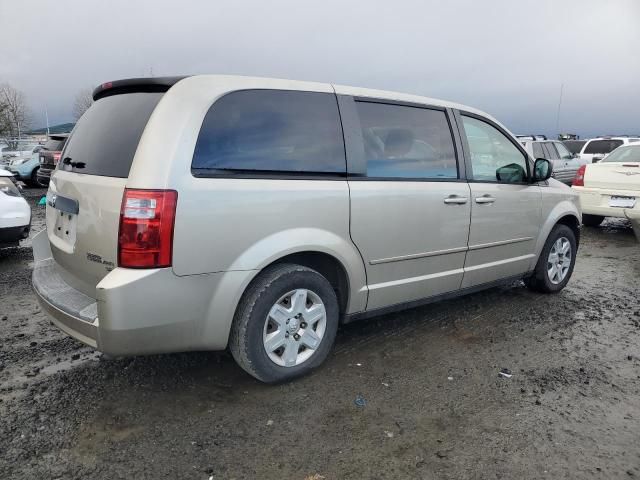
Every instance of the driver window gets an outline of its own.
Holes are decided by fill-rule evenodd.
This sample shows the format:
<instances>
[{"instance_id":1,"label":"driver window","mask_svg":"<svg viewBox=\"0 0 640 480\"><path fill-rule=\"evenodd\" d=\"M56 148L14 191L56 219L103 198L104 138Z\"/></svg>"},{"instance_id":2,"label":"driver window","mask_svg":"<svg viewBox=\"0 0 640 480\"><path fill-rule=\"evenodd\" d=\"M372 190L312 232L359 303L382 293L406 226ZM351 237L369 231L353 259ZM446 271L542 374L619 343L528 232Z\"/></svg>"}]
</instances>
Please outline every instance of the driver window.
<instances>
[{"instance_id":1,"label":"driver window","mask_svg":"<svg viewBox=\"0 0 640 480\"><path fill-rule=\"evenodd\" d=\"M471 159L473 178L475 180L500 182L505 183L524 183L527 179L527 162L526 158L507 137L494 127L487 123L467 116L463 116L463 123L466 136L468 141Z\"/></svg>"},{"instance_id":2,"label":"driver window","mask_svg":"<svg viewBox=\"0 0 640 480\"><path fill-rule=\"evenodd\" d=\"M356 105L362 130L368 177L377 178L434 179L458 179L457 165L452 135L444 111L425 108L358 101Z\"/></svg>"}]
</instances>

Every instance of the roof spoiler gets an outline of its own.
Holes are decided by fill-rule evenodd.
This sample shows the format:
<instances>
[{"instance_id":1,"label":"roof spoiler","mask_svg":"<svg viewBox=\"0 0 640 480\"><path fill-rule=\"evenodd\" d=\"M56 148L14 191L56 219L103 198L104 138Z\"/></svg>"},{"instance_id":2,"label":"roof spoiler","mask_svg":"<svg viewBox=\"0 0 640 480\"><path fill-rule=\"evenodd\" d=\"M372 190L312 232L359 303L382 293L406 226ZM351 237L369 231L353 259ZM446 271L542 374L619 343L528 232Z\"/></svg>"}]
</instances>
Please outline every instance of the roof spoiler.
<instances>
[{"instance_id":1,"label":"roof spoiler","mask_svg":"<svg viewBox=\"0 0 640 480\"><path fill-rule=\"evenodd\" d=\"M176 76L174 77L162 77L134 78L118 80L103 83L94 89L92 95L94 101L108 96L138 92L165 92L176 83L187 76Z\"/></svg>"}]
</instances>

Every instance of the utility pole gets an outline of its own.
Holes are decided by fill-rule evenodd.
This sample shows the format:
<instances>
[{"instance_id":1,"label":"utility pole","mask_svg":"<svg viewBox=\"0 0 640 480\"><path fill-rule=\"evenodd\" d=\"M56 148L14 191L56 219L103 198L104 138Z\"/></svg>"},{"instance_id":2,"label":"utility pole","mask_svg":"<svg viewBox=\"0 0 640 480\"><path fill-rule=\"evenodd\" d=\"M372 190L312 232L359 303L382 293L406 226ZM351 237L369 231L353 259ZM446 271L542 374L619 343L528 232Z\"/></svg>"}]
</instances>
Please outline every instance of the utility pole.
<instances>
[{"instance_id":1,"label":"utility pole","mask_svg":"<svg viewBox=\"0 0 640 480\"><path fill-rule=\"evenodd\" d=\"M49 129L49 125L48 114L47 108L45 105L45 109L46 127L47 137L49 137L50 133Z\"/></svg>"},{"instance_id":2,"label":"utility pole","mask_svg":"<svg viewBox=\"0 0 640 480\"><path fill-rule=\"evenodd\" d=\"M556 134L559 135L560 133L560 126L559 128L560 122L560 118L561 106L563 94L563 82L562 84L561 82L559 99L557 111L556 128Z\"/></svg>"}]
</instances>

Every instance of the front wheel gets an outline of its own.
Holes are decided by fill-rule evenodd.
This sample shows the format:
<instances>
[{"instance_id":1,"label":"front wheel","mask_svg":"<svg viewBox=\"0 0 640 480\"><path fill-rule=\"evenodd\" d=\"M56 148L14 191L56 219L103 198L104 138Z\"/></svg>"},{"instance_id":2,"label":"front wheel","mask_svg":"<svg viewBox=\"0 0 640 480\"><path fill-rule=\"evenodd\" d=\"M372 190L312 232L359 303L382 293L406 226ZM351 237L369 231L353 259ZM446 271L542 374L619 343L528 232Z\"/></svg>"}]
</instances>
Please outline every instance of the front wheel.
<instances>
[{"instance_id":1,"label":"front wheel","mask_svg":"<svg viewBox=\"0 0 640 480\"><path fill-rule=\"evenodd\" d=\"M39 187L43 188L48 186L38 178L39 167L36 167L32 172L30 179L30 182L31 186L35 187Z\"/></svg>"},{"instance_id":2,"label":"front wheel","mask_svg":"<svg viewBox=\"0 0 640 480\"><path fill-rule=\"evenodd\" d=\"M583 214L582 219L582 223L586 226L592 227L596 227L600 225L603 221L605 217L603 216L595 215Z\"/></svg>"},{"instance_id":3,"label":"front wheel","mask_svg":"<svg viewBox=\"0 0 640 480\"><path fill-rule=\"evenodd\" d=\"M552 230L541 253L533 274L533 275L525 280L526 285L533 290L544 293L556 293L562 290L568 282L574 269L577 251L577 246L574 232L566 225L558 224Z\"/></svg>"},{"instance_id":4,"label":"front wheel","mask_svg":"<svg viewBox=\"0 0 640 480\"><path fill-rule=\"evenodd\" d=\"M269 383L282 382L305 374L321 364L326 358L333 344L338 326L339 310L336 294L327 279L317 272L304 266L289 264L280 264L268 268L255 279L244 294L236 312L230 334L229 348L236 362L246 371L259 380Z\"/></svg>"}]
</instances>

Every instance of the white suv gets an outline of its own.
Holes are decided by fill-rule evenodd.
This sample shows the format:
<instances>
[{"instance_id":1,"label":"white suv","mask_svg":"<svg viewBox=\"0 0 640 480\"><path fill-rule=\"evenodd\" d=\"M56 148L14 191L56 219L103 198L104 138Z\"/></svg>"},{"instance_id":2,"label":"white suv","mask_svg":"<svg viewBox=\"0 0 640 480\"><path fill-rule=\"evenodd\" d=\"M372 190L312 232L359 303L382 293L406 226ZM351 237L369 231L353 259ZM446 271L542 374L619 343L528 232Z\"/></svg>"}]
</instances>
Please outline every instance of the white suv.
<instances>
[{"instance_id":1,"label":"white suv","mask_svg":"<svg viewBox=\"0 0 640 480\"><path fill-rule=\"evenodd\" d=\"M623 136L619 137L610 137L599 137L588 140L582 148L579 154L579 158L583 161L584 164L592 163L596 163L603 159L607 155L620 146L632 144L636 142L640 142L640 138Z\"/></svg>"}]
</instances>

